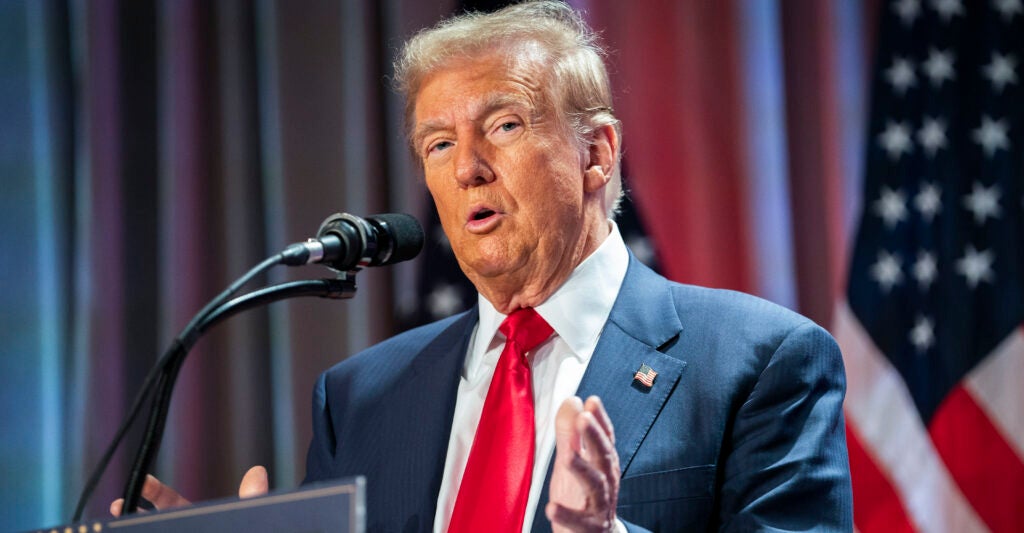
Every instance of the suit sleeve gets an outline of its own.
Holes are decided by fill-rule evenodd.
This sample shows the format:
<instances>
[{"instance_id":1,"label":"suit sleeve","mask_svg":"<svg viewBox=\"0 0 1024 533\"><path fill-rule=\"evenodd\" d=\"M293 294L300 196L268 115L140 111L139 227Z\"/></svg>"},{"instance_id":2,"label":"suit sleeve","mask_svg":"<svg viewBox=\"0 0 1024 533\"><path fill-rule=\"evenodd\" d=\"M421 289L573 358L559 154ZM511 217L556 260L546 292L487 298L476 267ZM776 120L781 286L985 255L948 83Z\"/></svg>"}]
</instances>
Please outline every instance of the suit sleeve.
<instances>
[{"instance_id":1,"label":"suit sleeve","mask_svg":"<svg viewBox=\"0 0 1024 533\"><path fill-rule=\"evenodd\" d=\"M813 323L807 322L791 330L773 353L737 414L723 453L719 516L722 531L852 531L852 498L842 405L845 392L845 375L840 352L833 338Z\"/></svg>"},{"instance_id":2,"label":"suit sleeve","mask_svg":"<svg viewBox=\"0 0 1024 533\"><path fill-rule=\"evenodd\" d=\"M330 478L330 466L333 460L336 440L329 407L327 402L326 383L326 373L320 375L313 389L312 408L312 426L313 434L307 455L306 474L303 484Z\"/></svg>"},{"instance_id":3,"label":"suit sleeve","mask_svg":"<svg viewBox=\"0 0 1024 533\"><path fill-rule=\"evenodd\" d=\"M619 519L619 521L628 533L650 533L650 530L644 528L631 523L624 520Z\"/></svg>"}]
</instances>

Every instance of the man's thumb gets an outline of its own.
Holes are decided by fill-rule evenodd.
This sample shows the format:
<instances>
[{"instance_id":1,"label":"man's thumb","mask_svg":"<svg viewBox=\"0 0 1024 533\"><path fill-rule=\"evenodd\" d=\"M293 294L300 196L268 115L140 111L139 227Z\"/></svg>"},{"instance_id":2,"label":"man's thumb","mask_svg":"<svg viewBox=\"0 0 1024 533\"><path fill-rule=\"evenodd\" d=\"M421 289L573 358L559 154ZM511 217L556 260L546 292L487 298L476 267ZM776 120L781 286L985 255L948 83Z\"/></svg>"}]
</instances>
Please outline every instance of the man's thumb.
<instances>
[{"instance_id":1,"label":"man's thumb","mask_svg":"<svg viewBox=\"0 0 1024 533\"><path fill-rule=\"evenodd\" d=\"M268 473L264 466L257 465L249 469L243 477L239 489L239 498L246 498L263 495L268 492L269 488Z\"/></svg>"},{"instance_id":2,"label":"man's thumb","mask_svg":"<svg viewBox=\"0 0 1024 533\"><path fill-rule=\"evenodd\" d=\"M577 417L583 410L583 401L579 398L574 396L565 400L561 405L557 413L555 422L556 450L558 456L564 457L569 454L580 451L580 439L577 431L575 422Z\"/></svg>"}]
</instances>

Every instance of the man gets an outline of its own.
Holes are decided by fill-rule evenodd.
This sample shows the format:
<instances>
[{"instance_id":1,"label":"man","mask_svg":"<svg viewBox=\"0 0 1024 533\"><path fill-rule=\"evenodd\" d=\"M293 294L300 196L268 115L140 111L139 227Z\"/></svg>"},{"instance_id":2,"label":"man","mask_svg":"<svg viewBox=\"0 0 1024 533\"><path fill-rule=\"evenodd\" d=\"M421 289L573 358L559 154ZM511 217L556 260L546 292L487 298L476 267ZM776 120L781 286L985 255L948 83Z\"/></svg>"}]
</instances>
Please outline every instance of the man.
<instances>
[{"instance_id":1,"label":"man","mask_svg":"<svg viewBox=\"0 0 1024 533\"><path fill-rule=\"evenodd\" d=\"M620 124L613 114L607 74L593 33L569 7L555 1L519 4L492 14L460 16L420 33L408 42L396 66L396 81L406 97L409 138L459 264L480 293L478 306L464 313L402 334L349 358L323 374L314 391L314 434L307 461L307 482L366 474L368 531L573 530L852 530L852 508L841 406L845 384L839 349L829 335L806 319L752 296L675 284L650 271L629 254L611 218L620 194ZM153 481L144 494L171 503L176 494ZM265 490L265 472L242 484ZM526 330L536 339L519 341Z\"/></svg>"}]
</instances>

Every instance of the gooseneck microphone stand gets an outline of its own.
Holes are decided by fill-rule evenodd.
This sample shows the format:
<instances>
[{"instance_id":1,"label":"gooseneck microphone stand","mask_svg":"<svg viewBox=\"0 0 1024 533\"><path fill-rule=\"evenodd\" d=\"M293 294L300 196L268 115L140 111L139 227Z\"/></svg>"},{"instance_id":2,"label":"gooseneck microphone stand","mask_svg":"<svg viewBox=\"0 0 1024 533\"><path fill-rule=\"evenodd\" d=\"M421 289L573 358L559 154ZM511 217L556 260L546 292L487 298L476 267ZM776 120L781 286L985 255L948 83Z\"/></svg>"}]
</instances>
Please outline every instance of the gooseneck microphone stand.
<instances>
[{"instance_id":1,"label":"gooseneck microphone stand","mask_svg":"<svg viewBox=\"0 0 1024 533\"><path fill-rule=\"evenodd\" d=\"M186 338L188 342L182 342L181 335L171 346L171 355L157 383L155 394L141 444L136 454L124 491L123 515L137 510L146 475L151 469L158 452L166 422L172 393L180 368L188 352L201 335L214 325L229 317L246 310L288 298L311 296L338 299L350 299L356 292L354 274L346 279L325 279L288 282L257 290L222 304L212 310L196 325L195 334Z\"/></svg>"},{"instance_id":2,"label":"gooseneck microphone stand","mask_svg":"<svg viewBox=\"0 0 1024 533\"><path fill-rule=\"evenodd\" d=\"M139 416L142 407L148 397L152 397L147 424L124 489L122 515L137 511L146 474L151 468L159 448L166 422L172 392L181 366L188 352L207 330L227 318L243 311L288 298L313 296L336 299L350 299L356 294L355 272L338 272L337 279L326 279L295 281L271 286L231 299L246 283L274 266L287 263L285 251L264 261L238 279L205 306L175 338L147 375L126 416L85 485L76 506L72 521L77 522L81 519L85 506L126 433Z\"/></svg>"},{"instance_id":3,"label":"gooseneck microphone stand","mask_svg":"<svg viewBox=\"0 0 1024 533\"><path fill-rule=\"evenodd\" d=\"M124 420L82 490L71 522L78 522L88 501L117 448L138 416L147 398L152 398L146 426L123 492L124 502L121 515L135 512L138 507L146 475L150 470L157 454L165 426L173 388L183 362L190 349L209 328L240 312L288 298L312 296L335 299L351 299L356 293L355 275L363 266L377 266L410 259L419 253L423 243L423 230L411 216L398 214L383 214L363 219L344 213L329 216L321 226L317 239L291 245L283 251L265 260L234 282L199 311L170 345L147 375ZM241 288L257 276L278 265L299 266L320 261L336 273L336 278L287 282L265 287L234 298Z\"/></svg>"}]
</instances>

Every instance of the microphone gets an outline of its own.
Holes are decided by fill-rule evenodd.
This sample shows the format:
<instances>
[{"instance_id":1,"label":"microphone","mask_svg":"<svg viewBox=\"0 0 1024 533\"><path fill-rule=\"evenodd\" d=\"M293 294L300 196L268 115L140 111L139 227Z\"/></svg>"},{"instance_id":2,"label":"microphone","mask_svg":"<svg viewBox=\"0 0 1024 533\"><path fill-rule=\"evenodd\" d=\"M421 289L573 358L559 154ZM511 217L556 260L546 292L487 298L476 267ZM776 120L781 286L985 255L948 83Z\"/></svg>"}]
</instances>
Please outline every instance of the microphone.
<instances>
[{"instance_id":1,"label":"microphone","mask_svg":"<svg viewBox=\"0 0 1024 533\"><path fill-rule=\"evenodd\" d=\"M328 217L320 226L315 239L291 245L282 252L284 265L295 266L318 263L339 271L350 271L369 266L384 266L414 258L422 249L424 242L424 232L418 221L410 215L395 213L373 215L363 218L346 213L337 213Z\"/></svg>"}]
</instances>

